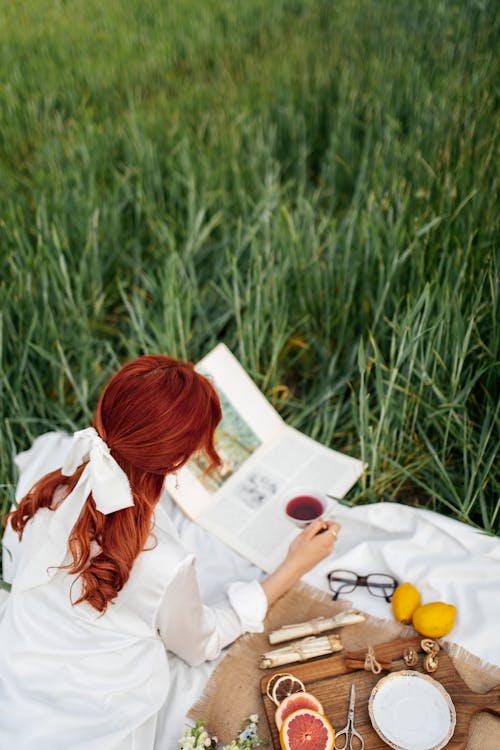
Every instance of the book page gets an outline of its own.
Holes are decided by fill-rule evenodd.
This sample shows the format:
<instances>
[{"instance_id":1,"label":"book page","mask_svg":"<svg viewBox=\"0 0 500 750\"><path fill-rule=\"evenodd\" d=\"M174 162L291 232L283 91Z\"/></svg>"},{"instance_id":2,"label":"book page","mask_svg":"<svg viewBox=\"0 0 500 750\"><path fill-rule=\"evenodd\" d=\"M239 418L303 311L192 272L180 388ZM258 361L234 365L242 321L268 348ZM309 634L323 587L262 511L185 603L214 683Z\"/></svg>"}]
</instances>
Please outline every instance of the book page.
<instances>
[{"instance_id":1,"label":"book page","mask_svg":"<svg viewBox=\"0 0 500 750\"><path fill-rule=\"evenodd\" d=\"M175 487L176 482L173 476L167 476L165 487L180 505L188 516L195 520L213 502L214 496L260 447L274 438L276 434L285 428L285 423L269 403L227 347L223 344L219 344L197 364L196 369L211 379L219 395L223 416L215 434L216 448L222 460L222 466L210 474L206 473L206 464L202 456L194 457L178 473L179 488Z\"/></svg>"},{"instance_id":2,"label":"book page","mask_svg":"<svg viewBox=\"0 0 500 750\"><path fill-rule=\"evenodd\" d=\"M212 379L217 389L222 391L228 403L232 405L248 428L255 434L261 443L268 441L285 425L284 421L270 404L227 346L220 343L196 365L196 369ZM223 404L223 419L226 418Z\"/></svg>"},{"instance_id":3,"label":"book page","mask_svg":"<svg viewBox=\"0 0 500 750\"><path fill-rule=\"evenodd\" d=\"M198 522L263 570L271 573L284 558L290 542L300 530L285 516L282 498L296 487L319 491L335 498L342 498L359 478L362 472L362 462L328 448L292 428L286 426L272 441L256 450L244 466L224 484L214 498L213 502L200 513Z\"/></svg>"}]
</instances>

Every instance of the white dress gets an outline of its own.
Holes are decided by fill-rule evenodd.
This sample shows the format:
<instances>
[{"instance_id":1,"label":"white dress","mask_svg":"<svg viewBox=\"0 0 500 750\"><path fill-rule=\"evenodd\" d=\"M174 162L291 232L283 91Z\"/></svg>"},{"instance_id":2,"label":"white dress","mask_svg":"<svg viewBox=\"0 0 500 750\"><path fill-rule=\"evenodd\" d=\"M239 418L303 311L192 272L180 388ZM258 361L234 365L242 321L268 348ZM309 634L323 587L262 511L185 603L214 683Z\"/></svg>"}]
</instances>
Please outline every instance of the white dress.
<instances>
[{"instance_id":1,"label":"white dress","mask_svg":"<svg viewBox=\"0 0 500 750\"><path fill-rule=\"evenodd\" d=\"M158 505L149 549L137 557L127 583L103 616L86 603L73 606L70 600L78 598L78 580L61 570L50 582L16 592L16 575L25 560L37 555L27 526L21 542L9 526L4 535L4 579L14 584L0 612L0 747L21 750L164 750L174 750L180 729L168 727L170 669L166 649L192 665L217 657L223 647L245 632L261 632L268 602L258 581L230 583L225 600L212 607L203 606L200 596L193 555L186 552L162 504ZM61 465L71 438L60 433L49 433L38 439L30 450L16 457L21 473L17 496L21 497L41 475ZM35 516L41 526L51 510L42 509Z\"/></svg>"}]
</instances>

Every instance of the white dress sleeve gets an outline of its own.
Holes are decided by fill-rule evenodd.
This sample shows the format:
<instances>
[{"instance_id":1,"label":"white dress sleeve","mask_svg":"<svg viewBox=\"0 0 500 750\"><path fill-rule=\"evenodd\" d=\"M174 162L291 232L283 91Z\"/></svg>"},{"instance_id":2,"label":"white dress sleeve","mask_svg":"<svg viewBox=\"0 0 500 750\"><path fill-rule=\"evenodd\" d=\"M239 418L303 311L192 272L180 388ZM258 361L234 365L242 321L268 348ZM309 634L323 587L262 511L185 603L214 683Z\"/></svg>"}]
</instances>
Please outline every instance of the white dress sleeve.
<instances>
[{"instance_id":1,"label":"white dress sleeve","mask_svg":"<svg viewBox=\"0 0 500 750\"><path fill-rule=\"evenodd\" d=\"M14 461L20 473L15 495L17 503L22 499L36 482L46 474L62 466L72 439L70 435L60 432L49 432L37 437L29 449L16 455ZM6 527L2 541L3 578L5 582L12 583L18 565L19 538L8 523Z\"/></svg>"},{"instance_id":2,"label":"white dress sleeve","mask_svg":"<svg viewBox=\"0 0 500 750\"><path fill-rule=\"evenodd\" d=\"M157 613L157 627L166 648L179 656L192 666L217 657L222 649L245 632L263 632L263 621L267 611L267 600L261 585L256 581L231 583L227 589L227 599L212 607L205 606L201 601L195 567L195 558L191 554L181 564L176 574L167 586Z\"/></svg>"},{"instance_id":3,"label":"white dress sleeve","mask_svg":"<svg viewBox=\"0 0 500 750\"><path fill-rule=\"evenodd\" d=\"M63 464L72 441L72 436L66 433L54 432L45 433L37 437L29 449L16 455L14 461L20 473L16 491L16 500L19 501L31 488L34 484L46 474L60 468Z\"/></svg>"}]
</instances>

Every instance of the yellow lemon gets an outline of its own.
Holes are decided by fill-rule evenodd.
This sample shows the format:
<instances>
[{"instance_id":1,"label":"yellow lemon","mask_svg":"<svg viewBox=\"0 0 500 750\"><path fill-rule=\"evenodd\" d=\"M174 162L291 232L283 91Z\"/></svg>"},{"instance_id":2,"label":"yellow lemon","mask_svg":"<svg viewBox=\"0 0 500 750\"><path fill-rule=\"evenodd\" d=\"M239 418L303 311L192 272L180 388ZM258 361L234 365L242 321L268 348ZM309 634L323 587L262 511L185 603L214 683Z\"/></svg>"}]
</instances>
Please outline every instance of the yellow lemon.
<instances>
[{"instance_id":1,"label":"yellow lemon","mask_svg":"<svg viewBox=\"0 0 500 750\"><path fill-rule=\"evenodd\" d=\"M395 619L400 622L407 624L411 622L413 612L419 607L421 600L418 590L410 583L406 582L398 586L395 591L392 598L392 608Z\"/></svg>"},{"instance_id":2,"label":"yellow lemon","mask_svg":"<svg viewBox=\"0 0 500 750\"><path fill-rule=\"evenodd\" d=\"M432 602L417 608L413 614L413 626L418 633L427 637L434 638L438 638L447 634L453 627L456 615L456 610L455 606L441 602Z\"/></svg>"}]
</instances>

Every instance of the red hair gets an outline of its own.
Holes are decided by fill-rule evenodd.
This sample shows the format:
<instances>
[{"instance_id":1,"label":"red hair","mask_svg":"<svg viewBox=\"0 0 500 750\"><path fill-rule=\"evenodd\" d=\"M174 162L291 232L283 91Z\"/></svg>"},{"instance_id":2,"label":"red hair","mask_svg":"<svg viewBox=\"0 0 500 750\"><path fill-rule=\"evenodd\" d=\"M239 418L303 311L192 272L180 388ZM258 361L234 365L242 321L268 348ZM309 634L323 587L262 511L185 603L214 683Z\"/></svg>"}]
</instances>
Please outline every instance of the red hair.
<instances>
[{"instance_id":1,"label":"red hair","mask_svg":"<svg viewBox=\"0 0 500 750\"><path fill-rule=\"evenodd\" d=\"M160 355L141 356L125 365L108 383L98 402L93 426L108 445L112 455L128 476L134 499L134 506L106 515L97 510L91 493L70 536L69 547L74 561L66 566L69 573L79 575L83 589L75 604L85 601L102 613L127 582L134 561L144 548L151 531L153 511L162 491L165 476L184 465L194 452L202 449L208 459L210 471L221 463L214 445L213 436L221 417L220 403L214 387L207 378L196 372L191 363ZM69 478L57 470L43 477L20 502L16 510L6 515L20 538L29 519L42 507L52 508L55 490L63 487L65 497L73 490L83 470L83 464ZM91 542L95 542L101 547L97 554L91 555Z\"/></svg>"}]
</instances>

